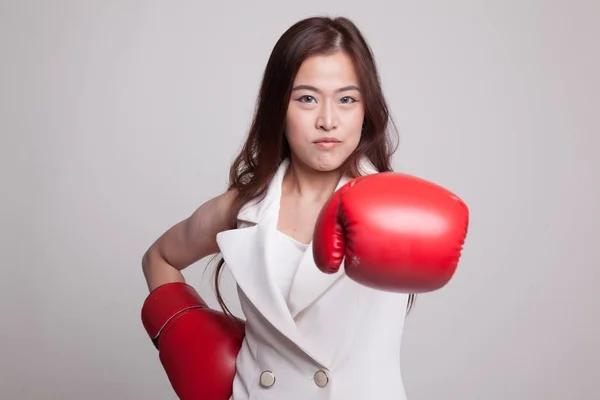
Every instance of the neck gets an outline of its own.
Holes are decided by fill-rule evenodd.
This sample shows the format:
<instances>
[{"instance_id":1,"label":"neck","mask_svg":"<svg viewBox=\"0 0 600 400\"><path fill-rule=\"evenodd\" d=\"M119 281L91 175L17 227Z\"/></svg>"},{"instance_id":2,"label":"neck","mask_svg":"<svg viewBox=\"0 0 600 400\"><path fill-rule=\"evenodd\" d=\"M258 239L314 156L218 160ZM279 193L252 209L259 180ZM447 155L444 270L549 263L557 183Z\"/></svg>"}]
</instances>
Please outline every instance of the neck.
<instances>
[{"instance_id":1,"label":"neck","mask_svg":"<svg viewBox=\"0 0 600 400\"><path fill-rule=\"evenodd\" d=\"M290 165L284 178L284 186L285 190L288 194L292 194L308 200L321 201L325 200L331 196L340 180L341 174L339 170L329 171L323 172L314 170L306 166L300 162L295 162L292 158Z\"/></svg>"}]
</instances>

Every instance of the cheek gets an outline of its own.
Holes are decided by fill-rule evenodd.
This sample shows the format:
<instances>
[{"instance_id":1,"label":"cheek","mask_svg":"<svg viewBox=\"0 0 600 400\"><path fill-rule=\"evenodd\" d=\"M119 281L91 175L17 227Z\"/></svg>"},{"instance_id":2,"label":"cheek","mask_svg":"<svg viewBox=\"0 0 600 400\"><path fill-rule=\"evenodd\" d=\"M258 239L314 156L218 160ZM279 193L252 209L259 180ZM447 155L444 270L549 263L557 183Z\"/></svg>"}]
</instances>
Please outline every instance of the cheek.
<instances>
[{"instance_id":1,"label":"cheek","mask_svg":"<svg viewBox=\"0 0 600 400\"><path fill-rule=\"evenodd\" d=\"M301 143L307 135L306 132L308 132L308 126L309 122L305 115L294 110L290 110L287 114L286 119L286 135L288 142L293 143Z\"/></svg>"},{"instance_id":2,"label":"cheek","mask_svg":"<svg viewBox=\"0 0 600 400\"><path fill-rule=\"evenodd\" d=\"M362 133L362 129L364 118L364 113L362 110L351 114L347 122L347 126L349 127L349 139L357 142L359 141Z\"/></svg>"}]
</instances>

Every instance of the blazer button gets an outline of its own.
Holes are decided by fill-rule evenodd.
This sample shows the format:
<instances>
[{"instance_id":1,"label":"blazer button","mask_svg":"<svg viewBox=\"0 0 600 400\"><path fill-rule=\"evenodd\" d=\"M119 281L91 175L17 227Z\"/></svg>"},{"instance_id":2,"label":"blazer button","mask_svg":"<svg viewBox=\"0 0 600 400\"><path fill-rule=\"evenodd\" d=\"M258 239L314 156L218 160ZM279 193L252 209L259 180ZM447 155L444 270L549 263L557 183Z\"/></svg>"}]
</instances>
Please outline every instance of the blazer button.
<instances>
[{"instance_id":1,"label":"blazer button","mask_svg":"<svg viewBox=\"0 0 600 400\"><path fill-rule=\"evenodd\" d=\"M275 382L275 376L272 371L263 371L260 376L260 385L265 388L270 388Z\"/></svg>"},{"instance_id":2,"label":"blazer button","mask_svg":"<svg viewBox=\"0 0 600 400\"><path fill-rule=\"evenodd\" d=\"M322 388L326 386L327 385L329 381L329 377L327 373L322 370L320 370L315 373L314 378L316 385Z\"/></svg>"}]
</instances>

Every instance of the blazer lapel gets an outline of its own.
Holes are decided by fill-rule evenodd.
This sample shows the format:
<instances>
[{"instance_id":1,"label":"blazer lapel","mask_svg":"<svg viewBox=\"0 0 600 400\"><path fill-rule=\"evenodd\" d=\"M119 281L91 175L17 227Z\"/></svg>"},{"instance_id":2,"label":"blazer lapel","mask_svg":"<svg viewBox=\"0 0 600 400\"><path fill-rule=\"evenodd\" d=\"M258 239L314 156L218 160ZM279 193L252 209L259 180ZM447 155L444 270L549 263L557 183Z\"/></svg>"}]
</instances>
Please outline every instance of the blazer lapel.
<instances>
[{"instance_id":1,"label":"blazer lapel","mask_svg":"<svg viewBox=\"0 0 600 400\"><path fill-rule=\"evenodd\" d=\"M217 235L217 241L224 260L239 286L248 298L267 320L285 335L291 338L295 336L296 327L281 293L277 287L269 269L272 265L270 258L271 252L276 251L272 242L274 236L269 231L272 227L273 210L278 208L276 203L278 199L277 193L281 190L276 185L280 185L288 165L287 159L279 167L270 182L264 198L255 200L243 206L238 215L238 228L222 232Z\"/></svg>"},{"instance_id":2,"label":"blazer lapel","mask_svg":"<svg viewBox=\"0 0 600 400\"><path fill-rule=\"evenodd\" d=\"M300 335L286 302L278 288L271 273L271 268L277 267L271 258L277 249L274 240L279 207L282 180L289 163L286 159L272 178L264 198L247 204L238 213L238 228L217 233L217 241L223 257L238 286L262 316L276 329L294 343L323 367L327 367L314 352L308 340Z\"/></svg>"},{"instance_id":3,"label":"blazer lapel","mask_svg":"<svg viewBox=\"0 0 600 400\"><path fill-rule=\"evenodd\" d=\"M234 277L237 284L260 313L278 330L292 340L296 340L296 327L285 302L274 282L269 270L269 252L274 250L270 242L269 225L260 222L254 226L221 232L217 236L217 241L226 264Z\"/></svg>"},{"instance_id":4,"label":"blazer lapel","mask_svg":"<svg viewBox=\"0 0 600 400\"><path fill-rule=\"evenodd\" d=\"M313 253L313 242L311 241L303 257L294 277L290 291L289 304L289 309L294 319L315 301L337 281L346 275L342 264L335 274L326 274L320 271L314 262ZM362 174L366 175L378 172L366 158L361 160L360 167ZM335 190L336 191L350 181L347 177L342 177L339 182Z\"/></svg>"}]
</instances>

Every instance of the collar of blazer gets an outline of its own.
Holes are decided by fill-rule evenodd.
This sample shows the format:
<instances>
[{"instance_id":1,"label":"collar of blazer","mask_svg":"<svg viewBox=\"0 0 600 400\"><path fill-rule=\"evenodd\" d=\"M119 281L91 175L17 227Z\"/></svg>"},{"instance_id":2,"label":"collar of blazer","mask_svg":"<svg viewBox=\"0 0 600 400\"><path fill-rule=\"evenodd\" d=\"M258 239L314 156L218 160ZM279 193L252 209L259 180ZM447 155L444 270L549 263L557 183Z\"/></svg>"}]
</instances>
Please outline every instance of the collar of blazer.
<instances>
[{"instance_id":1,"label":"collar of blazer","mask_svg":"<svg viewBox=\"0 0 600 400\"><path fill-rule=\"evenodd\" d=\"M311 350L313 348L306 338L301 338L294 319L303 311L309 312L310 306L316 300L341 277L345 275L343 266L334 274L325 274L318 269L314 262L311 242L304 253L293 279L288 306L275 284L270 272L275 266L270 253L276 250L273 240L273 230L277 229L282 181L290 162L286 158L280 165L275 173L263 198L246 204L238 214L238 228L222 232L217 235L217 241L226 264L244 294L261 314L277 329L325 367L323 360ZM359 165L363 174L378 173L368 159L364 158ZM344 177L338 183L336 190L348 182L348 178Z\"/></svg>"}]
</instances>

